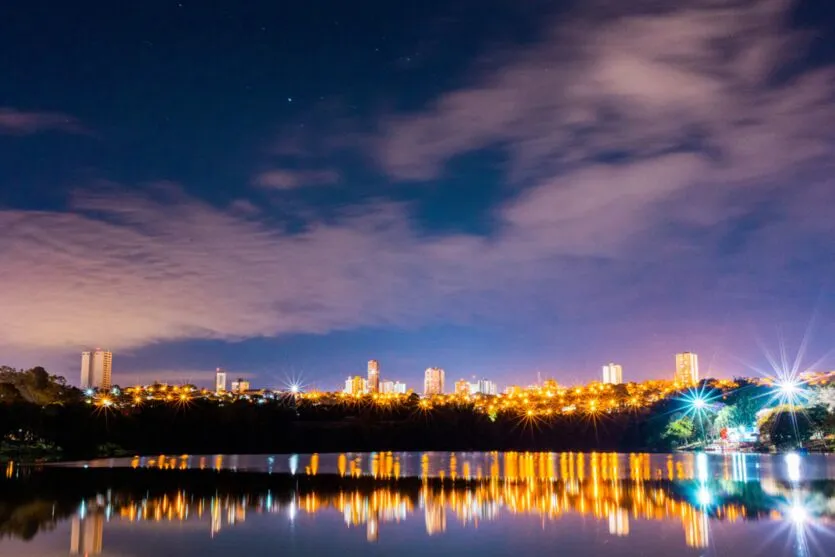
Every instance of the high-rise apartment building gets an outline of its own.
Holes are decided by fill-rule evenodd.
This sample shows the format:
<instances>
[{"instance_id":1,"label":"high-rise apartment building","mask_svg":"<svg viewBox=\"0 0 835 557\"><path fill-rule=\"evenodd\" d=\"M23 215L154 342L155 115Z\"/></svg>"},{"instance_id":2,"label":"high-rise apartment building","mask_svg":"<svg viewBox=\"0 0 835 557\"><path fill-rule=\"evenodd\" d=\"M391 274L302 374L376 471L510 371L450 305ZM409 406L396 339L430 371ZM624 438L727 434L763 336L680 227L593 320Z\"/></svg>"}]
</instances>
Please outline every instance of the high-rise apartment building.
<instances>
[{"instance_id":1,"label":"high-rise apartment building","mask_svg":"<svg viewBox=\"0 0 835 557\"><path fill-rule=\"evenodd\" d=\"M380 382L379 392L382 394L394 394L394 382L387 380Z\"/></svg>"},{"instance_id":2,"label":"high-rise apartment building","mask_svg":"<svg viewBox=\"0 0 835 557\"><path fill-rule=\"evenodd\" d=\"M80 385L82 389L87 389L91 388L109 390L112 385L112 353L101 349L96 349L95 351L89 352L82 352L81 359L81 376Z\"/></svg>"},{"instance_id":3,"label":"high-rise apartment building","mask_svg":"<svg viewBox=\"0 0 835 557\"><path fill-rule=\"evenodd\" d=\"M440 394L444 394L444 379L445 373L443 369L435 367L425 369L424 390L424 395L428 396Z\"/></svg>"},{"instance_id":4,"label":"high-rise apartment building","mask_svg":"<svg viewBox=\"0 0 835 557\"><path fill-rule=\"evenodd\" d=\"M623 379L622 366L614 363L610 363L603 366L603 384L623 384Z\"/></svg>"},{"instance_id":5,"label":"high-rise apartment building","mask_svg":"<svg viewBox=\"0 0 835 557\"><path fill-rule=\"evenodd\" d=\"M380 382L380 393L385 394L406 394L406 384L402 382L398 381L393 381L388 380Z\"/></svg>"},{"instance_id":6,"label":"high-rise apartment building","mask_svg":"<svg viewBox=\"0 0 835 557\"><path fill-rule=\"evenodd\" d=\"M344 392L352 395L365 394L367 391L367 380L360 376L355 376L346 380Z\"/></svg>"},{"instance_id":7,"label":"high-rise apartment building","mask_svg":"<svg viewBox=\"0 0 835 557\"><path fill-rule=\"evenodd\" d=\"M496 395L498 391L496 383L492 381L486 379L482 379L477 382L477 387L475 392L486 395Z\"/></svg>"},{"instance_id":8,"label":"high-rise apartment building","mask_svg":"<svg viewBox=\"0 0 835 557\"><path fill-rule=\"evenodd\" d=\"M380 375L379 362L376 360L371 360L368 362L367 373L367 391L370 393L376 393L380 391Z\"/></svg>"},{"instance_id":9,"label":"high-rise apartment building","mask_svg":"<svg viewBox=\"0 0 835 557\"><path fill-rule=\"evenodd\" d=\"M697 354L689 352L676 354L676 361L675 382L683 386L688 386L693 385L699 382L699 373L698 358Z\"/></svg>"},{"instance_id":10,"label":"high-rise apartment building","mask_svg":"<svg viewBox=\"0 0 835 557\"><path fill-rule=\"evenodd\" d=\"M222 393L226 392L227 388L227 375L225 371L221 368L216 368L216 374L215 391L218 393Z\"/></svg>"},{"instance_id":11,"label":"high-rise apartment building","mask_svg":"<svg viewBox=\"0 0 835 557\"><path fill-rule=\"evenodd\" d=\"M238 379L231 382L231 392L237 394L243 394L250 390L251 388L250 382L241 378Z\"/></svg>"},{"instance_id":12,"label":"high-rise apartment building","mask_svg":"<svg viewBox=\"0 0 835 557\"><path fill-rule=\"evenodd\" d=\"M465 379L461 379L455 383L455 395L469 395L471 392L471 386L469 382Z\"/></svg>"}]
</instances>

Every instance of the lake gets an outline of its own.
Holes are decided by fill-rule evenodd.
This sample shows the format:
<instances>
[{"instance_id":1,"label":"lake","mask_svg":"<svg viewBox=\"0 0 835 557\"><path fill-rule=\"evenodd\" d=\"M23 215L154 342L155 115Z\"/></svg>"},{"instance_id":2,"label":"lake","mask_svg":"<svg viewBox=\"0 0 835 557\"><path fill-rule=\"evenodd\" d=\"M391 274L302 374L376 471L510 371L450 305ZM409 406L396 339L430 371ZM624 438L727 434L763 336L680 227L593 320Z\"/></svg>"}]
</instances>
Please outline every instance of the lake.
<instances>
[{"instance_id":1,"label":"lake","mask_svg":"<svg viewBox=\"0 0 835 557\"><path fill-rule=\"evenodd\" d=\"M0 555L42 556L71 555L135 556L326 555L536 555L631 556L643 555L814 556L835 555L835 458L823 455L542 453L395 453L385 452L301 455L179 455L97 460L31 468L7 464L0 494Z\"/></svg>"}]
</instances>

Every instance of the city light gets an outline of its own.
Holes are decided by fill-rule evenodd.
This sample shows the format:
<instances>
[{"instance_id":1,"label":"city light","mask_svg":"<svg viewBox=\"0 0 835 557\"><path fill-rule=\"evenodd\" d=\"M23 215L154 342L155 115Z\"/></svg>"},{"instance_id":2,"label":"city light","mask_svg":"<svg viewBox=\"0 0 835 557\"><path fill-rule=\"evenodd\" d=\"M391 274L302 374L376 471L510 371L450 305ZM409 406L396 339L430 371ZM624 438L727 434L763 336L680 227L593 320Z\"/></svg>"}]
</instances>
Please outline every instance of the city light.
<instances>
[{"instance_id":1,"label":"city light","mask_svg":"<svg viewBox=\"0 0 835 557\"><path fill-rule=\"evenodd\" d=\"M802 405L808 401L809 393L802 382L793 374L779 374L777 380L773 383L772 402L782 406L788 406L792 409L796 406Z\"/></svg>"},{"instance_id":2,"label":"city light","mask_svg":"<svg viewBox=\"0 0 835 557\"><path fill-rule=\"evenodd\" d=\"M788 516L793 523L797 524L801 524L805 523L808 519L808 512L805 507L801 504L796 502L789 507Z\"/></svg>"},{"instance_id":3,"label":"city light","mask_svg":"<svg viewBox=\"0 0 835 557\"><path fill-rule=\"evenodd\" d=\"M801 457L796 453L792 452L785 455L784 459L786 464L788 479L793 482L798 482L801 478Z\"/></svg>"},{"instance_id":4,"label":"city light","mask_svg":"<svg viewBox=\"0 0 835 557\"><path fill-rule=\"evenodd\" d=\"M705 486L701 486L697 492L697 501L700 506L705 507L712 505L712 495L709 489Z\"/></svg>"},{"instance_id":5,"label":"city light","mask_svg":"<svg viewBox=\"0 0 835 557\"><path fill-rule=\"evenodd\" d=\"M112 512L114 519L131 521L184 521L192 517L210 517L210 535L241 524L252 514L281 514L291 521L329 511L338 511L347 527L365 525L372 541L385 534L384 524L399 523L418 513L424 514L427 534L444 532L453 517L460 527L478 527L481 522L499 520L505 515L536 515L543 521L555 521L574 513L608 523L610 535L629 536L631 520L679 523L680 536L689 548L708 548L712 521L735 523L762 511L759 501L751 509L731 485L710 490L704 483L688 498L683 497L671 477L660 481L646 470L654 456L645 454L509 453L443 457L435 452L420 454L421 478L473 478L473 483L450 485L425 481L417 492L400 488L397 483L378 483L372 487L332 491L308 482L295 490L239 494L221 492L211 498L183 492L138 496L115 495ZM336 463L342 477L368 477L383 480L401 477L401 463L398 453L382 452L360 455L339 454ZM788 524L805 533L815 528L815 513L808 507L794 503L779 510ZM286 467L299 476L317 476L320 455L290 455ZM147 460L143 466L175 470L183 460L173 456ZM107 516L101 502L91 498L82 519ZM682 466L680 480L695 479ZM676 458L677 465L688 461L684 455ZM271 466L279 461L270 456L266 462ZM477 468L483 468L484 474L472 475ZM566 481L552 481L559 476Z\"/></svg>"}]
</instances>

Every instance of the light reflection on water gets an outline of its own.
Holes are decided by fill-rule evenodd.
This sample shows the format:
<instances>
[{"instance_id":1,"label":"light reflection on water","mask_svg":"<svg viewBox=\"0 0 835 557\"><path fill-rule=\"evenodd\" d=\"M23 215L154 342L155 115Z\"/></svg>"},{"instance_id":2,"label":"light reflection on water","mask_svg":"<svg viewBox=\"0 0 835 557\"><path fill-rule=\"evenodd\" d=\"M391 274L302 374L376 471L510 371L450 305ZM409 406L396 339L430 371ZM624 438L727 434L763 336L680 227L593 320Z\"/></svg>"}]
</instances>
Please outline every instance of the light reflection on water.
<instances>
[{"instance_id":1,"label":"light reflection on water","mask_svg":"<svg viewBox=\"0 0 835 557\"><path fill-rule=\"evenodd\" d=\"M499 478L511 480L532 478L547 479L583 479L591 473L603 478L643 480L653 479L684 480L694 479L698 473L727 481L749 481L762 479L789 480L800 473L800 455L760 455L741 453L716 454L694 453L659 454L488 452L378 452L374 453L330 453L306 455L168 455L104 459L66 463L61 466L100 468L117 467L179 469L206 469L297 474L337 474L344 476L386 478L418 477L427 478L472 479ZM825 455L804 455L802 459L804 480L835 479L835 460Z\"/></svg>"},{"instance_id":2,"label":"light reflection on water","mask_svg":"<svg viewBox=\"0 0 835 557\"><path fill-rule=\"evenodd\" d=\"M587 517L601 524L612 538L630 539L636 524L677 525L677 540L667 540L668 548L656 546L656 554L676 554L675 545L720 555L711 530L724 524L740 530L742 536L753 521L772 523L790 543L782 548L766 544L767 555L811 556L834 541L831 534L835 509L835 482L825 480L832 469L832 458L820 456L695 455L512 453L391 453L258 456L231 455L138 458L73 464L93 468L129 466L133 468L258 470L278 474L292 473L309 480L304 486L274 490L220 489L208 495L184 489L141 496L109 490L84 498L70 519L70 553L90 555L103 553L104 535L112 523L198 523L205 539L215 540L253 521L269 517L292 525L304 521L297 533L315 528L317 517L340 516L346 528L364 528L366 542L376 542L399 523L418 524L424 536L443 536L451 525L475 532L520 517L542 524L559 523L569 517ZM349 480L371 476L382 481L353 486L317 486L321 475L335 474ZM391 480L416 476L422 480L407 484ZM600 554L590 546L587 554L594 555ZM748 544L746 554L756 554ZM762 546L762 539L751 540Z\"/></svg>"}]
</instances>

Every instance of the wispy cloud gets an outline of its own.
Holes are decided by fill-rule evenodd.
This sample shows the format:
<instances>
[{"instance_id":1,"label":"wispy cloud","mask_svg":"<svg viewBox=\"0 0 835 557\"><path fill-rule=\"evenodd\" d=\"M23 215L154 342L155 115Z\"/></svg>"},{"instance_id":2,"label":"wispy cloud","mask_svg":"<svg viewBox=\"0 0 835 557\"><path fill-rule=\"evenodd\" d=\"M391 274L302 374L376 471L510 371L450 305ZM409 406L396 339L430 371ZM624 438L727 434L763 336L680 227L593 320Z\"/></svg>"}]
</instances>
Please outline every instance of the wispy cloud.
<instances>
[{"instance_id":1,"label":"wispy cloud","mask_svg":"<svg viewBox=\"0 0 835 557\"><path fill-rule=\"evenodd\" d=\"M253 183L258 186L265 188L281 190L288 190L310 185L329 185L338 183L340 179L339 173L334 170L327 170L305 171L281 169L272 169L259 174L254 178Z\"/></svg>"},{"instance_id":2,"label":"wispy cloud","mask_svg":"<svg viewBox=\"0 0 835 557\"><path fill-rule=\"evenodd\" d=\"M809 291L792 270L812 263L822 276L835 272L835 263L820 258L835 230L827 209L835 204L831 151L835 134L835 69L827 67L787 74L782 71L787 50L797 51L804 37L785 28L786 3L767 0L736 3L691 0L663 10L656 2L599 2L556 24L549 40L532 48L503 54L504 66L472 77L470 86L444 95L420 112L386 118L374 143L376 162L395 180L437 178L452 158L490 146L507 150L513 196L493 210L497 229L489 238L465 234L424 236L411 227L409 207L377 201L348 209L324 222L310 219L299 234L277 229L242 200L226 211L171 189L161 197L125 192L84 196L66 212L0 211L0 307L13 318L0 320L0 338L5 345L32 347L105 345L116 348L189 338L229 339L376 326L414 327L436 320L459 322L539 315L575 323L605 314L607 326L633 327L638 316L658 314L664 323L702 319L706 330L716 315ZM304 176L277 169L256 179L258 185L281 189L338 179L338 175Z\"/></svg>"},{"instance_id":3,"label":"wispy cloud","mask_svg":"<svg viewBox=\"0 0 835 557\"><path fill-rule=\"evenodd\" d=\"M3 321L0 334L4 344L23 346L70 345L138 346L160 340L191 338L240 338L302 331L318 332L395 319L400 312L415 311L420 303L394 303L393 294L409 291L404 284L414 275L409 254L391 249L412 241L394 210L382 206L334 225L313 224L303 234L285 235L258 222L216 209L175 190L166 189L158 199L122 193L81 197L72 213L0 211L0 254L2 258L0 304L17 318ZM376 258L374 268L364 264L371 254Z\"/></svg>"},{"instance_id":4,"label":"wispy cloud","mask_svg":"<svg viewBox=\"0 0 835 557\"><path fill-rule=\"evenodd\" d=\"M633 212L632 224L647 225L646 208L708 183L722 184L724 188L773 182L808 164L833 166L829 154L835 141L835 70L831 66L804 71L801 59L808 36L788 28L790 3L782 0L754 0L747 2L718 2L714 0L689 0L666 8L653 1L622 3L595 0L556 22L546 40L532 47L494 55L506 61L501 67L475 71L469 86L442 95L422 111L392 115L383 122L375 153L380 166L395 180L431 180L442 174L446 163L458 156L490 147L509 153L508 176L515 185L535 185L544 191L525 195L534 202L533 213L548 211L541 203L547 199L554 219L569 222L565 215L604 216L603 209L618 208L617 223L626 225L624 212ZM613 212L606 210L607 219L596 221L614 233L620 228L609 225ZM522 209L513 208L515 219Z\"/></svg>"},{"instance_id":5,"label":"wispy cloud","mask_svg":"<svg viewBox=\"0 0 835 557\"><path fill-rule=\"evenodd\" d=\"M50 131L57 131L74 134L84 134L89 133L77 118L63 113L55 112L44 112L22 111L6 107L0 107L0 134L23 135L30 135Z\"/></svg>"}]
</instances>

